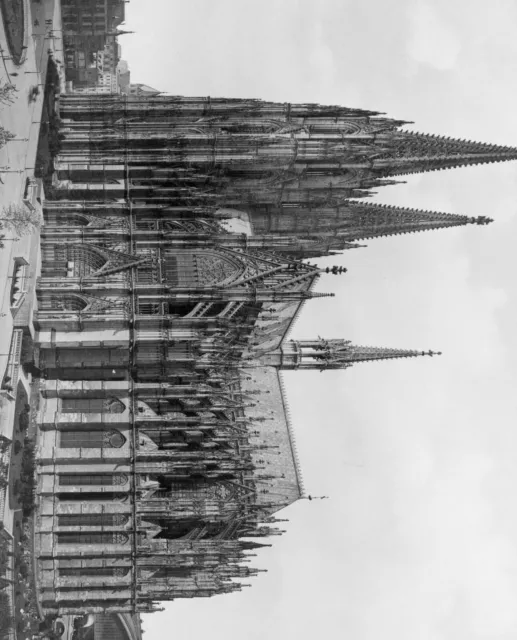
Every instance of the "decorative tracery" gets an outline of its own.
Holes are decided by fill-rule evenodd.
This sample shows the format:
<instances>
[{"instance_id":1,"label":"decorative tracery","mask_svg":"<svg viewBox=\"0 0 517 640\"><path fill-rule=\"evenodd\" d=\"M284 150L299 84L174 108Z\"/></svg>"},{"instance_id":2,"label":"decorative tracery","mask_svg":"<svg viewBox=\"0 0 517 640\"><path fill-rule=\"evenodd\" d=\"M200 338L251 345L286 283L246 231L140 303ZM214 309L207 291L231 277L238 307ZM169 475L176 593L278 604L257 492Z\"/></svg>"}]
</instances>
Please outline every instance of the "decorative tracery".
<instances>
[{"instance_id":1,"label":"decorative tracery","mask_svg":"<svg viewBox=\"0 0 517 640\"><path fill-rule=\"evenodd\" d=\"M129 521L129 516L124 514L100 513L73 513L71 514L63 514L58 516L58 523L60 527L76 527L125 526Z\"/></svg>"},{"instance_id":2,"label":"decorative tracery","mask_svg":"<svg viewBox=\"0 0 517 640\"><path fill-rule=\"evenodd\" d=\"M40 306L40 310L43 311L49 310L56 311L79 312L84 310L88 306L88 302L85 299L78 295L72 294L65 294L63 295L52 295L43 297Z\"/></svg>"},{"instance_id":3,"label":"decorative tracery","mask_svg":"<svg viewBox=\"0 0 517 640\"><path fill-rule=\"evenodd\" d=\"M100 270L107 262L106 257L102 255L99 251L92 247L84 244L73 244L68 247L68 256L69 261L73 262L73 277L82 277L91 275Z\"/></svg>"},{"instance_id":4,"label":"decorative tracery","mask_svg":"<svg viewBox=\"0 0 517 640\"><path fill-rule=\"evenodd\" d=\"M130 571L130 567L67 567L59 569L59 575L62 577L73 577L77 578L86 577L97 577L101 578L110 577L124 577L128 575Z\"/></svg>"},{"instance_id":5,"label":"decorative tracery","mask_svg":"<svg viewBox=\"0 0 517 640\"><path fill-rule=\"evenodd\" d=\"M68 398L62 398L61 403L61 413L123 413L126 407L123 402L112 395L107 397L90 397Z\"/></svg>"},{"instance_id":6,"label":"decorative tracery","mask_svg":"<svg viewBox=\"0 0 517 640\"><path fill-rule=\"evenodd\" d=\"M126 443L126 439L117 429L100 429L96 430L92 429L65 429L60 432L60 448L120 448Z\"/></svg>"},{"instance_id":7,"label":"decorative tracery","mask_svg":"<svg viewBox=\"0 0 517 640\"><path fill-rule=\"evenodd\" d=\"M238 278L244 271L244 265L239 261L219 254L215 252L204 252L195 254L196 265L198 276L198 281L202 286L225 285Z\"/></svg>"}]
</instances>

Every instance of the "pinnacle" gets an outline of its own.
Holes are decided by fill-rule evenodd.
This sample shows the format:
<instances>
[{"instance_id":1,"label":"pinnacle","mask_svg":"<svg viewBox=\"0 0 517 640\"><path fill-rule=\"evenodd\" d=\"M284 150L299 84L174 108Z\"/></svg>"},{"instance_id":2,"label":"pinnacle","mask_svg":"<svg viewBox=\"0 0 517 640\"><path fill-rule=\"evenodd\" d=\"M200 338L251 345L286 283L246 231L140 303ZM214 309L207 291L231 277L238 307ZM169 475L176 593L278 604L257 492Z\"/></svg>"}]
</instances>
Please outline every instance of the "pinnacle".
<instances>
[{"instance_id":1,"label":"pinnacle","mask_svg":"<svg viewBox=\"0 0 517 640\"><path fill-rule=\"evenodd\" d=\"M335 293L328 293L312 292L308 292L311 294L307 297L314 298L333 297L335 297Z\"/></svg>"},{"instance_id":2,"label":"pinnacle","mask_svg":"<svg viewBox=\"0 0 517 640\"><path fill-rule=\"evenodd\" d=\"M479 217L474 217L469 220L469 222L474 224L481 225L487 225L495 221L491 218L484 216L477 216Z\"/></svg>"},{"instance_id":3,"label":"pinnacle","mask_svg":"<svg viewBox=\"0 0 517 640\"><path fill-rule=\"evenodd\" d=\"M441 352L435 352L431 350L425 351L406 350L387 348L379 348L359 346L350 346L350 361L354 362L403 358L409 358L423 356L428 356L432 357L436 355L441 355Z\"/></svg>"},{"instance_id":4,"label":"pinnacle","mask_svg":"<svg viewBox=\"0 0 517 640\"><path fill-rule=\"evenodd\" d=\"M331 273L334 275L340 275L347 272L347 268L340 266L335 265L332 267L327 267L324 272L328 274Z\"/></svg>"}]
</instances>

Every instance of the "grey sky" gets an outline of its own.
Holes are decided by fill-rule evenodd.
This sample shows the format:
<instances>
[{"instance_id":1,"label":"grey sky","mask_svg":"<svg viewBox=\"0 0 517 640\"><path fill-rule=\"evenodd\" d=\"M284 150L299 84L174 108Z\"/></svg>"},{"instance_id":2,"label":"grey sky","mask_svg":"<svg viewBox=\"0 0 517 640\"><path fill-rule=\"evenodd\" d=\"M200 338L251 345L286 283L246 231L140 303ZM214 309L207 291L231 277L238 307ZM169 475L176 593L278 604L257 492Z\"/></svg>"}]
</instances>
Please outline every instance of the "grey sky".
<instances>
[{"instance_id":1,"label":"grey sky","mask_svg":"<svg viewBox=\"0 0 517 640\"><path fill-rule=\"evenodd\" d=\"M347 276L323 278L318 290L337 292L337 298L313 300L297 323L292 337L347 337L360 344L444 350L442 358L358 365L345 373L294 373L285 376L307 491L332 496L330 501L298 503L283 512L287 533L258 555L255 566L270 569L242 593L210 599L169 603L166 612L144 618L148 637L222 640L345 637L355 640L514 640L517 632L517 509L515 505L517 431L515 297L517 211L517 164L509 163L408 177L407 184L379 190L378 202L493 217L497 222L486 228L470 227L371 241L367 247L328 261L348 266ZM515 73L517 65L517 2L496 0L362 1L230 0L130 0L126 25L138 32L120 40L134 80L173 94L228 96L343 104L385 111L391 116L415 121L414 130L517 146Z\"/></svg>"}]
</instances>

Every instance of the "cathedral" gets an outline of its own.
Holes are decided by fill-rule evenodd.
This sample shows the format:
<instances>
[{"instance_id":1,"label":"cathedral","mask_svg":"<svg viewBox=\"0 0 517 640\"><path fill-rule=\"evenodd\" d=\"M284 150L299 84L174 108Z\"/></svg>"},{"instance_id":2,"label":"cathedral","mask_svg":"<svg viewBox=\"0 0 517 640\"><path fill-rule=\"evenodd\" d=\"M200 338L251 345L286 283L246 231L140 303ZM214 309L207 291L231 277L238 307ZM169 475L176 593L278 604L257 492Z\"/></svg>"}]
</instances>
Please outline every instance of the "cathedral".
<instances>
[{"instance_id":1,"label":"cathedral","mask_svg":"<svg viewBox=\"0 0 517 640\"><path fill-rule=\"evenodd\" d=\"M239 582L257 574L251 558L279 532L279 510L305 496L282 380L283 369L345 369L358 362L435 355L429 352L355 346L344 337L290 340L290 329L305 303L317 305L316 284L345 270L340 267L319 269L315 259L362 246L371 238L471 224L486 225L490 219L379 205L367 201L372 189L395 182L400 175L516 159L516 149L407 132L404 122L374 112L313 104L280 104L253 100L81 94L61 96L58 107L62 141L45 201L35 319L34 396L39 429L35 557L40 604L47 615L90 613L130 615L156 610L158 602L179 598L208 597L241 589Z\"/></svg>"}]
</instances>

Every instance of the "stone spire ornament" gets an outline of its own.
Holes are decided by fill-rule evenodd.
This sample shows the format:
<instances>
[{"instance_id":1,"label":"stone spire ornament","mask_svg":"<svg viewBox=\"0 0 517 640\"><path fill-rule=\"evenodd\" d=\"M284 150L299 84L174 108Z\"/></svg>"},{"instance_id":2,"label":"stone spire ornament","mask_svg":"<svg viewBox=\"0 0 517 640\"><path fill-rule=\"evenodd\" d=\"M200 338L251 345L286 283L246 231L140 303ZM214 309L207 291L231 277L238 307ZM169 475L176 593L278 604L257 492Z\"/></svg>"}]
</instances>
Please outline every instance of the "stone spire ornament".
<instances>
[{"instance_id":1,"label":"stone spire ornament","mask_svg":"<svg viewBox=\"0 0 517 640\"><path fill-rule=\"evenodd\" d=\"M329 369L346 369L359 362L367 362L377 360L382 360L441 355L441 352L396 349L359 346L353 345L350 340L334 339L327 340L322 338L315 340L292 340L284 342L280 347L260 356L260 364L274 366L284 370L310 369L323 371Z\"/></svg>"}]
</instances>

